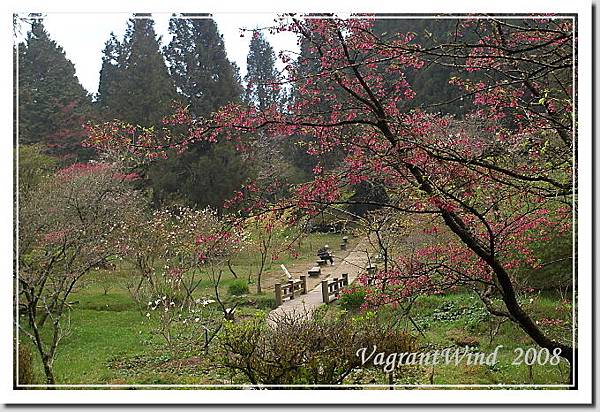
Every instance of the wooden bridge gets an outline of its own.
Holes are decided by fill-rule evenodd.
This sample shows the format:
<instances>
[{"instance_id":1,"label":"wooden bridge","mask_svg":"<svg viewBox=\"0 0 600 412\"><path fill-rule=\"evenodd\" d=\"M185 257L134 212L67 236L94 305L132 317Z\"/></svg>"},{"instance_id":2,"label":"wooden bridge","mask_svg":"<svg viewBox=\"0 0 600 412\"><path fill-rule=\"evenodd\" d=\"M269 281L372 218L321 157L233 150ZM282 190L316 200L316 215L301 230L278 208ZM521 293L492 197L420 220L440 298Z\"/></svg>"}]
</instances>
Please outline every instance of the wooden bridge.
<instances>
[{"instance_id":1,"label":"wooden bridge","mask_svg":"<svg viewBox=\"0 0 600 412\"><path fill-rule=\"evenodd\" d=\"M284 314L291 314L295 313L299 316L308 317L319 306L334 301L343 287L352 283L358 275L367 271L368 261L367 250L369 246L367 241L362 241L355 246L343 260L338 258L335 266L324 266L320 275L321 282L310 291L306 291L306 276L302 276L298 279L293 279L284 284L275 284L275 297L278 307L270 312L268 319L270 323L275 322L277 318ZM312 268L307 266L306 273Z\"/></svg>"}]
</instances>

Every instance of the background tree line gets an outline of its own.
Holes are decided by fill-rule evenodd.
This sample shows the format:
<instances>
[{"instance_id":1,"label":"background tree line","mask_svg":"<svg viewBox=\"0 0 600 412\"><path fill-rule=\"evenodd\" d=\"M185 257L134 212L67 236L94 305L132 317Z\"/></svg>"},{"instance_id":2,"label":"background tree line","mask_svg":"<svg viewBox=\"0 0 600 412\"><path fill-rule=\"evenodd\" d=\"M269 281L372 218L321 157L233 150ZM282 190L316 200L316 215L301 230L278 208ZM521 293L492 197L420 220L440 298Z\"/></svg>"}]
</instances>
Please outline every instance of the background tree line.
<instances>
[{"instance_id":1,"label":"background tree line","mask_svg":"<svg viewBox=\"0 0 600 412\"><path fill-rule=\"evenodd\" d=\"M30 29L14 51L18 64L18 143L22 145L36 144L43 152L56 158L61 166L96 158L94 151L81 145L85 135L83 124L90 121L110 121L116 119L147 128L161 128L161 118L173 112L175 105L187 106L192 116L199 119L208 117L226 104L240 102L262 109L276 102L283 110L297 99L301 91L277 85L279 75L275 65L276 57L273 48L261 32L253 31L247 61L247 73L242 82L237 65L227 58L224 41L214 21L206 14L174 14L169 23L170 40L163 48L154 28L154 22L150 14L136 14L129 20L122 40L112 32L103 49L98 91L92 95L85 90L76 77L75 68L60 45L55 42L44 27L42 15L31 15L26 21ZM277 178L293 182L305 181L313 177L314 157L307 154L309 136L300 136L283 140L277 145L258 137L256 151L251 154L239 154L230 143L215 144L200 142L180 156L159 161L138 172L145 178L140 181L157 207L177 203L198 207L212 206L220 209L224 201L249 178L268 180ZM452 100L452 89L447 83L453 72L441 65L433 65L428 69L406 74L418 93L407 109L430 106L432 102L443 102ZM374 29L384 38L400 31L412 31L426 40L444 36L452 31L454 20L416 20L380 19ZM300 76L319 73L321 63L311 52L310 45L303 39L298 59L292 63ZM384 191L379 182L368 182L357 186L354 201L381 196ZM343 158L343 150L332 150L325 167L335 167ZM460 114L461 105L437 105L434 110ZM352 212L362 215L368 208L359 205Z\"/></svg>"}]
</instances>

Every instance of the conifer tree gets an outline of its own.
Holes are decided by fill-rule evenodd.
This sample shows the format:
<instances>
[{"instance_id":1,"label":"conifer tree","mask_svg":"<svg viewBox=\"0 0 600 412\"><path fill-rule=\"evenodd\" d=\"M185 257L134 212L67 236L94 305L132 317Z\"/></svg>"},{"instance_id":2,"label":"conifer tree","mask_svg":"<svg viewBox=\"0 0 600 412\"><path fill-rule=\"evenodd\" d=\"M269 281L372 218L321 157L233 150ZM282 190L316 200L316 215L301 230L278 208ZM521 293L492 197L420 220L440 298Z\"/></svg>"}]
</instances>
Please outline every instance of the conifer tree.
<instances>
[{"instance_id":1,"label":"conifer tree","mask_svg":"<svg viewBox=\"0 0 600 412\"><path fill-rule=\"evenodd\" d=\"M116 106L114 99L117 94L117 88L120 84L123 76L123 71L125 67L125 61L126 55L123 49L123 45L112 31L109 39L105 44L105 48L103 49L102 66L100 73L99 86L96 98L96 103L106 112L110 112L109 108Z\"/></svg>"},{"instance_id":2,"label":"conifer tree","mask_svg":"<svg viewBox=\"0 0 600 412\"><path fill-rule=\"evenodd\" d=\"M237 67L227 59L223 38L219 33L215 22L207 15L197 15L184 14L173 16L169 23L169 31L174 36L164 50L170 73L179 93L189 106L192 114L199 116L206 116L228 103L238 99L241 91L237 73Z\"/></svg>"},{"instance_id":3,"label":"conifer tree","mask_svg":"<svg viewBox=\"0 0 600 412\"><path fill-rule=\"evenodd\" d=\"M417 107L427 111L438 112L461 115L471 108L465 101L456 101L461 92L448 81L457 74L457 69L453 67L455 62L450 59L441 58L427 63L421 70L407 69L405 75L407 80L416 94L414 98L404 103L403 111L407 111ZM412 33L415 37L414 41L425 48L434 47L444 43L453 44L458 28L459 20L449 19L421 19L381 18L375 20L373 31L384 42L388 41L399 33L405 34ZM390 75L389 81L392 85L397 80ZM446 102L452 102L452 104L443 104Z\"/></svg>"},{"instance_id":4,"label":"conifer tree","mask_svg":"<svg viewBox=\"0 0 600 412\"><path fill-rule=\"evenodd\" d=\"M323 72L322 63L314 44L323 41L317 33L310 33L310 38L302 38L300 42L300 53L294 65L294 70L298 80L291 91L292 104L304 105L309 98L303 89L309 82L313 82L317 75ZM289 139L286 154L294 166L302 172L304 178L310 178L317 163L315 156L307 154L310 145L314 143L315 136L300 133ZM323 89L322 94L323 98L317 103L313 101L302 109L308 113L317 109L325 115L332 112L332 106L343 102L345 97L343 94ZM334 148L327 154L323 156L323 167L335 167L343 158L342 148Z\"/></svg>"},{"instance_id":5,"label":"conifer tree","mask_svg":"<svg viewBox=\"0 0 600 412\"><path fill-rule=\"evenodd\" d=\"M56 155L66 160L83 159L89 158L93 152L80 146L84 136L83 123L92 117L91 98L77 79L74 65L67 58L62 48L50 37L43 24L42 18L31 19L31 27L24 42L18 45L16 52L18 61L18 131L18 142L22 144L40 143L44 145L49 153Z\"/></svg>"},{"instance_id":6,"label":"conifer tree","mask_svg":"<svg viewBox=\"0 0 600 412\"><path fill-rule=\"evenodd\" d=\"M119 42L113 34L107 43L104 50L103 63L99 88L98 101L104 108L108 116L144 126L151 126L158 125L163 117L171 111L173 102L177 97L176 91L167 69L154 28L154 22L148 14L138 14L129 20L123 43Z\"/></svg>"},{"instance_id":7,"label":"conifer tree","mask_svg":"<svg viewBox=\"0 0 600 412\"><path fill-rule=\"evenodd\" d=\"M261 32L255 31L251 40L247 60L247 73L244 79L247 83L246 90L246 99L248 103L256 105L261 111L273 103L279 103L280 97L280 91L278 83L278 73L275 67L275 54L272 47Z\"/></svg>"},{"instance_id":8,"label":"conifer tree","mask_svg":"<svg viewBox=\"0 0 600 412\"><path fill-rule=\"evenodd\" d=\"M169 23L169 30L173 37L164 50L170 73L182 102L189 106L190 113L196 117L208 117L224 105L239 100L241 89L237 67L227 59L223 38L219 33L216 25L209 15L197 15L183 14L173 16ZM232 195L240 186L247 177L247 168L240 154L236 152L230 143L222 142L215 144L204 142L198 142L175 161L171 160L157 161L147 173L152 185L154 202L157 206L177 202L181 202L198 207L211 206L220 210L224 201Z\"/></svg>"}]
</instances>

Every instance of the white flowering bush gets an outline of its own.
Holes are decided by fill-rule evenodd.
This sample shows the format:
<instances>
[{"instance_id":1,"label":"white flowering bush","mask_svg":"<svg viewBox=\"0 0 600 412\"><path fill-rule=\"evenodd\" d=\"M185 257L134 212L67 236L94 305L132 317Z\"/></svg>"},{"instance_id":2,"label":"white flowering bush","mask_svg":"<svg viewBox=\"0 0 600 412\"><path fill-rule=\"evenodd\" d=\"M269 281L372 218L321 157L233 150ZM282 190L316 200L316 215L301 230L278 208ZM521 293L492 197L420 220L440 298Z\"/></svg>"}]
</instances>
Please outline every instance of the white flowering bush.
<instances>
[{"instance_id":1,"label":"white flowering bush","mask_svg":"<svg viewBox=\"0 0 600 412\"><path fill-rule=\"evenodd\" d=\"M240 246L241 234L234 223L221 220L212 209L197 210L185 207L178 208L158 210L144 215L135 216L127 225L126 233L121 242L121 252L125 258L133 263L139 275L134 284L128 285L131 294L145 314L149 321L156 325L156 333L163 337L170 347L174 347L175 340L196 336L204 340L206 345L220 327L218 320L223 318L224 305L214 305L219 300L205 297L198 298L194 295L203 279L211 281L216 293L220 275L217 270Z\"/></svg>"}]
</instances>

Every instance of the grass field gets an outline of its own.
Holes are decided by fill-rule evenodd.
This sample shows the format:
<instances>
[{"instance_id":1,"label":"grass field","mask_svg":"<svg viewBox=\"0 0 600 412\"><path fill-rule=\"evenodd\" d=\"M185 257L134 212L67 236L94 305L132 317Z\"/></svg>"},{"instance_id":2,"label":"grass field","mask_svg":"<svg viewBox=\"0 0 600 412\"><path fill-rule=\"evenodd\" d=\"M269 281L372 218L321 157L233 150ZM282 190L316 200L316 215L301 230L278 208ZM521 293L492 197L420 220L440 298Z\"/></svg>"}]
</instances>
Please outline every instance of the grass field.
<instances>
[{"instance_id":1,"label":"grass field","mask_svg":"<svg viewBox=\"0 0 600 412\"><path fill-rule=\"evenodd\" d=\"M124 266L115 271L97 271L91 273L71 296L70 333L61 340L54 366L57 382L63 384L221 384L240 383L239 376L232 376L218 365L212 351L205 355L200 346L185 344L169 347L156 331L158 325L156 319L146 317L146 309L136 306L125 285L131 281L132 272ZM395 384L553 384L566 383L568 379L568 364L562 360L558 365L514 365L515 349L535 347L530 338L511 322L498 323L497 319L490 316L476 296L465 292L457 292L440 295L419 297L413 304L410 319L404 317L399 326L418 336L418 351L426 351L467 345L483 352L492 352L497 345L504 345L499 352L499 362L493 366L482 365L470 366L465 364L430 367L404 367L393 376ZM274 304L272 284L285 278L278 265L282 262L292 268L305 266L314 260L314 251L324 243L337 244L339 235L315 235L306 238L301 246L301 257L297 259L281 254L281 260L269 266L264 275L264 293L256 295L254 285L250 284L250 294L238 297L228 295L228 287L235 280L229 271L225 273L220 292L230 302L238 302L236 320L265 316ZM571 333L571 302L555 294L537 292L524 297L523 304L535 319L550 319L549 324L542 327L553 337L565 340ZM345 383L362 384L368 383L387 384L390 377L378 371L364 368L350 375ZM240 252L231 263L240 278L244 279L256 269L257 257L249 252ZM321 309L331 316L365 316L357 308L349 308L338 302ZM194 297L209 297L212 293L212 283L205 278ZM42 383L44 377L37 353L33 351L36 381ZM401 318L398 310L387 307L379 310L377 315L389 318ZM21 344L31 346L22 335ZM201 329L196 327L191 333L201 334Z\"/></svg>"},{"instance_id":2,"label":"grass field","mask_svg":"<svg viewBox=\"0 0 600 412\"><path fill-rule=\"evenodd\" d=\"M125 285L135 282L135 273L124 264L114 271L95 271L86 276L68 300L73 303L69 312L69 333L61 340L54 366L57 383L68 384L144 383L206 383L207 374L189 370L190 366L180 367L172 360L174 351L181 358L181 349L168 349L163 339L154 332L157 328L156 320L145 317L146 311L135 303ZM278 265L284 264L290 268L303 267L316 260L316 249L325 244L339 244L339 235L314 233L302 240L298 246L299 258L294 258L285 253L279 254L279 259L266 267L263 276L263 294L255 294L255 283L249 283L250 294L240 297L229 296L228 288L236 280L230 272L224 271L219 291L228 302L239 302L236 317L240 319L265 315L274 305L273 284L287 279ZM258 265L258 257L250 251L241 251L232 260L232 267L240 279L247 279L249 273L254 281ZM193 293L196 298L212 297L214 293L212 282L208 275L201 275L200 287ZM21 343L32 348L36 378L41 384L44 375L39 358L26 336L21 336ZM280 245L275 245L274 249L285 246L283 239L279 239ZM197 355L192 348L188 355L192 358ZM196 361L193 369L199 369Z\"/></svg>"},{"instance_id":3,"label":"grass field","mask_svg":"<svg viewBox=\"0 0 600 412\"><path fill-rule=\"evenodd\" d=\"M405 376L396 376L396 384L452 384L457 385L468 384L491 385L503 384L510 385L532 385L564 384L568 382L569 364L563 360L555 366L549 364L528 366L524 363L517 365L513 364L517 357L515 350L519 348L526 350L536 346L531 339L514 324L509 321L499 323L497 318L490 316L483 305L475 295L464 292L420 297L415 301L411 310L411 317L415 324L406 318L401 325L418 335L418 352L427 352L439 349L468 346L476 351L491 353L499 345L503 346L498 352L498 363L490 367L486 365L467 365L462 361L457 367L453 364L422 367L410 367ZM532 302L528 305L535 319L549 318L562 320L561 325L546 328L553 337L564 339L571 334L571 305L550 294L537 294L531 296ZM399 317L397 311L387 308L379 310L379 316ZM328 311L346 311L338 304L328 307Z\"/></svg>"}]
</instances>

